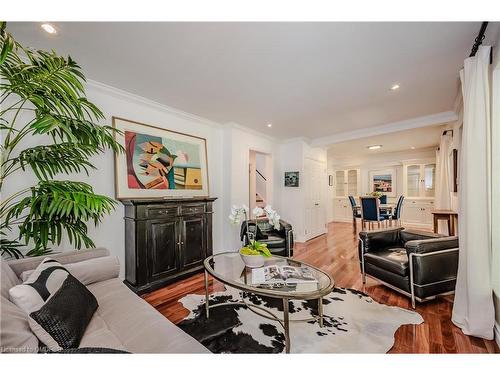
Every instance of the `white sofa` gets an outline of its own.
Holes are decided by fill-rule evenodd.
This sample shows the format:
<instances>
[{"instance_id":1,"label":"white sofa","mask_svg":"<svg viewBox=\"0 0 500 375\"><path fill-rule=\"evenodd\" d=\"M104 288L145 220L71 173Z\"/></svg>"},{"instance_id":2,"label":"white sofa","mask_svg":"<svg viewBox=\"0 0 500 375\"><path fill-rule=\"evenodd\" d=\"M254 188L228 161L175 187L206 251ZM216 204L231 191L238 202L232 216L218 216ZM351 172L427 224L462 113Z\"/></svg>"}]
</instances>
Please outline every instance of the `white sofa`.
<instances>
[{"instance_id":1,"label":"white sofa","mask_svg":"<svg viewBox=\"0 0 500 375\"><path fill-rule=\"evenodd\" d=\"M110 348L135 353L210 353L204 346L173 324L146 302L126 287L118 277L119 266L117 258L110 259L108 250L102 248L59 253L50 257L66 265L71 272L71 266L79 269L79 275L73 275L81 280L95 296L99 306L84 334L79 348ZM1 261L0 349L1 352L37 352L39 343L29 327L26 314L9 300L8 290L21 282L22 273L35 269L45 257L37 257L8 261Z\"/></svg>"}]
</instances>

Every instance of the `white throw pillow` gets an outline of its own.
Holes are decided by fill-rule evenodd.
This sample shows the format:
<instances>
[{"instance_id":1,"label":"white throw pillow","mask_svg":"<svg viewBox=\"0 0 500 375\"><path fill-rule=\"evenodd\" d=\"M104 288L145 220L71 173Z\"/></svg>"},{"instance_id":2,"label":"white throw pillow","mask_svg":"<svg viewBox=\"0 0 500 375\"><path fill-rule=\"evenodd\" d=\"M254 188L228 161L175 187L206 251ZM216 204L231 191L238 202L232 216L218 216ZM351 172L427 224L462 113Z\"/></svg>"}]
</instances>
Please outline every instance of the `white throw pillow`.
<instances>
[{"instance_id":1,"label":"white throw pillow","mask_svg":"<svg viewBox=\"0 0 500 375\"><path fill-rule=\"evenodd\" d=\"M29 315L32 312L40 309L53 293L59 289L69 274L68 270L58 262L50 258L45 258L31 274L26 281L11 288L9 291L11 301L19 307Z\"/></svg>"}]
</instances>

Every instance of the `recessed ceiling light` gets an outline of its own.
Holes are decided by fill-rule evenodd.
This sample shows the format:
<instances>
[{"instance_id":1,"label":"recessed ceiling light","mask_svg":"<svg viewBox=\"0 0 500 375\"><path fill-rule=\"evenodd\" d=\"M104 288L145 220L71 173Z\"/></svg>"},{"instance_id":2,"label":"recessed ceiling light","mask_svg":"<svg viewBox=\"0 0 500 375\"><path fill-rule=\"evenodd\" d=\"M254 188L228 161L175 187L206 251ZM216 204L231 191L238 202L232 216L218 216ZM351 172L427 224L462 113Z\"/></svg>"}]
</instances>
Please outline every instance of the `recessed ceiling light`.
<instances>
[{"instance_id":1,"label":"recessed ceiling light","mask_svg":"<svg viewBox=\"0 0 500 375\"><path fill-rule=\"evenodd\" d=\"M414 148L415 150L415 146L411 146L412 151Z\"/></svg>"},{"instance_id":2,"label":"recessed ceiling light","mask_svg":"<svg viewBox=\"0 0 500 375\"><path fill-rule=\"evenodd\" d=\"M56 31L55 27L48 23L45 23L41 25L41 26L43 30L50 34L55 34L57 33L57 29Z\"/></svg>"},{"instance_id":3,"label":"recessed ceiling light","mask_svg":"<svg viewBox=\"0 0 500 375\"><path fill-rule=\"evenodd\" d=\"M395 91L399 89L400 87L400 85L398 84L393 84L390 89L393 91Z\"/></svg>"},{"instance_id":4,"label":"recessed ceiling light","mask_svg":"<svg viewBox=\"0 0 500 375\"><path fill-rule=\"evenodd\" d=\"M268 122L267 127L271 128L273 126L271 125L273 124L269 123Z\"/></svg>"},{"instance_id":5,"label":"recessed ceiling light","mask_svg":"<svg viewBox=\"0 0 500 375\"><path fill-rule=\"evenodd\" d=\"M370 150L376 150L382 148L382 145L373 145L366 147Z\"/></svg>"}]
</instances>

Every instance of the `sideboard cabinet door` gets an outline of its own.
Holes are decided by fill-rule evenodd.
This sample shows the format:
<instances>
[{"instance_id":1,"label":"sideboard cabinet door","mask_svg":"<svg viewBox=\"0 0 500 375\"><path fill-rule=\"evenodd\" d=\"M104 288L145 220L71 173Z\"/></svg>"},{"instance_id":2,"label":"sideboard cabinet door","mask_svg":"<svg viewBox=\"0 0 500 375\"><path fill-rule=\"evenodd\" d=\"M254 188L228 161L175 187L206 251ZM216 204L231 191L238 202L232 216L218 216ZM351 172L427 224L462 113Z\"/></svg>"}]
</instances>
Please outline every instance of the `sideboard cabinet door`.
<instances>
[{"instance_id":1,"label":"sideboard cabinet door","mask_svg":"<svg viewBox=\"0 0 500 375\"><path fill-rule=\"evenodd\" d=\"M162 279L176 273L179 269L178 254L178 242L179 236L176 235L176 220L164 221L154 221L152 220L147 222L147 235L148 273L148 277L150 282Z\"/></svg>"},{"instance_id":2,"label":"sideboard cabinet door","mask_svg":"<svg viewBox=\"0 0 500 375\"><path fill-rule=\"evenodd\" d=\"M189 268L195 266L202 265L206 255L206 250L205 219L204 215L193 215L189 216L186 216L181 219L181 252L180 250L181 266L182 269Z\"/></svg>"}]
</instances>

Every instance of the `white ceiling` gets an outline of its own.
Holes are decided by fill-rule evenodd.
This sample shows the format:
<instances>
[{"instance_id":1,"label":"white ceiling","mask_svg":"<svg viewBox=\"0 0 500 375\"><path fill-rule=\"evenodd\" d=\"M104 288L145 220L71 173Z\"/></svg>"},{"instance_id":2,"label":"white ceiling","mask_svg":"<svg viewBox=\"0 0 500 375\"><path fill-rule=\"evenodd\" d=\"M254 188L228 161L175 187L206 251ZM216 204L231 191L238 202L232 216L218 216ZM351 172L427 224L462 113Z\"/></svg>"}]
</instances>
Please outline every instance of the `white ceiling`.
<instances>
[{"instance_id":1,"label":"white ceiling","mask_svg":"<svg viewBox=\"0 0 500 375\"><path fill-rule=\"evenodd\" d=\"M59 33L53 36L41 31L39 23L11 23L7 26L17 39L32 47L56 50L60 53L69 54L78 61L89 78L221 123L234 122L281 138L300 137L315 138L451 110L458 88L458 73L480 27L480 22L468 23L231 23L54 23ZM395 93L388 89L396 81L402 88ZM274 127L266 128L270 121Z\"/></svg>"},{"instance_id":2,"label":"white ceiling","mask_svg":"<svg viewBox=\"0 0 500 375\"><path fill-rule=\"evenodd\" d=\"M440 137L447 125L441 125L439 126L432 126L402 131L381 135L357 139L332 145L328 149L328 157L340 161L346 161L354 159L376 157L382 154L398 152L402 151L409 152L438 146L440 141ZM370 150L367 147L372 145L382 145L382 149Z\"/></svg>"}]
</instances>

